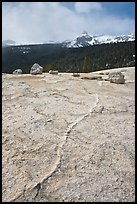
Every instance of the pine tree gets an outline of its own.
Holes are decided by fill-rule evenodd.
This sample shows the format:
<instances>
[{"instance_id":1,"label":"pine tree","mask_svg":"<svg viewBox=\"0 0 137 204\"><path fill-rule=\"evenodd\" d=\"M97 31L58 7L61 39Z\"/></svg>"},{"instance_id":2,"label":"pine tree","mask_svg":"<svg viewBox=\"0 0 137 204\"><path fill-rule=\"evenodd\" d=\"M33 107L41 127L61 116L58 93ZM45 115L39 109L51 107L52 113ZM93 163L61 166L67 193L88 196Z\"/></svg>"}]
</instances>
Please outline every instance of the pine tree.
<instances>
[{"instance_id":1,"label":"pine tree","mask_svg":"<svg viewBox=\"0 0 137 204\"><path fill-rule=\"evenodd\" d=\"M89 71L89 62L86 56L84 57L83 66L83 73L88 73Z\"/></svg>"}]
</instances>

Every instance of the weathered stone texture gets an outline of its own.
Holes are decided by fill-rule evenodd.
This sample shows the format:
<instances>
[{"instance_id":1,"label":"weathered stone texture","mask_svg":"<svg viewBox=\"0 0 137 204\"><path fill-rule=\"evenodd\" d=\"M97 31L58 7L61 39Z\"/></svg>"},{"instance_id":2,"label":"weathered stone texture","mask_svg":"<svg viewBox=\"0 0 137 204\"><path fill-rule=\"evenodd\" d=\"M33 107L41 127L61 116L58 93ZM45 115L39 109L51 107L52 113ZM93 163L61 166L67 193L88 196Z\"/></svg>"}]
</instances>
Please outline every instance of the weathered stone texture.
<instances>
[{"instance_id":1,"label":"weathered stone texture","mask_svg":"<svg viewBox=\"0 0 137 204\"><path fill-rule=\"evenodd\" d=\"M61 202L65 201L76 202L135 202L135 78L135 68L124 68L119 70L125 75L125 84L121 85L106 81L90 80L83 80L78 77L73 77L71 73L61 73L55 76L45 73L36 76L29 74L19 76L9 75L2 75L2 202ZM89 76L93 75L89 72Z\"/></svg>"}]
</instances>

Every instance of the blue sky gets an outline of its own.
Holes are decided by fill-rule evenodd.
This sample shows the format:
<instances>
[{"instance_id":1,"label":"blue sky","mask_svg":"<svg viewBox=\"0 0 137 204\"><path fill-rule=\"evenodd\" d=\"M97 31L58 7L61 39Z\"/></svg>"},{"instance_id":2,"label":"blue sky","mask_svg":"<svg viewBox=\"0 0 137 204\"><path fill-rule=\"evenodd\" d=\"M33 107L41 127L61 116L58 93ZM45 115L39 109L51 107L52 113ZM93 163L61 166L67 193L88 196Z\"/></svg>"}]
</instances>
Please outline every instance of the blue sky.
<instances>
[{"instance_id":1,"label":"blue sky","mask_svg":"<svg viewBox=\"0 0 137 204\"><path fill-rule=\"evenodd\" d=\"M2 40L6 40L10 39L22 44L27 43L39 43L49 41L57 41L70 40L78 36L85 30L91 35L99 35L103 34L110 35L120 35L127 34L135 32L135 2L2 2Z\"/></svg>"},{"instance_id":2,"label":"blue sky","mask_svg":"<svg viewBox=\"0 0 137 204\"><path fill-rule=\"evenodd\" d=\"M117 15L121 17L125 17L135 19L135 3L133 2L105 2L101 4L103 4L103 5L106 9L108 13L114 13L112 14Z\"/></svg>"},{"instance_id":3,"label":"blue sky","mask_svg":"<svg viewBox=\"0 0 137 204\"><path fill-rule=\"evenodd\" d=\"M135 2L131 2L132 1L128 2L100 2L102 6L103 6L106 11L106 12L112 14L113 12L113 15L117 15L121 17L135 18ZM75 10L74 4L76 3L74 2L62 2L62 6L63 5L69 8L70 9Z\"/></svg>"}]
</instances>

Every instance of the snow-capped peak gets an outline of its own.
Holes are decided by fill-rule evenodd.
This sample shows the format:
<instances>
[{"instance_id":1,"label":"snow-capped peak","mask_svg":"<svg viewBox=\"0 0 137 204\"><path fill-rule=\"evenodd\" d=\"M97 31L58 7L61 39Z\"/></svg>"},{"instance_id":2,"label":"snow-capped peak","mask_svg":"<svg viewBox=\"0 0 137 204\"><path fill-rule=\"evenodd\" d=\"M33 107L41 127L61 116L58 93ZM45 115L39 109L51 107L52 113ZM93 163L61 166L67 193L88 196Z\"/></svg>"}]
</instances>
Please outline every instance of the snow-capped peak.
<instances>
[{"instance_id":1,"label":"snow-capped peak","mask_svg":"<svg viewBox=\"0 0 137 204\"><path fill-rule=\"evenodd\" d=\"M2 47L9 46L22 45L26 45L47 44L61 44L62 47L73 48L77 48L81 47L90 46L98 44L116 43L121 42L135 41L135 33L131 33L128 35L122 35L118 36L106 35L103 34L99 35L93 35L93 36L88 34L88 32L84 30L81 35L77 36L75 39L71 40L66 40L62 42L48 41L47 41L43 43L31 43L19 44L14 41L10 40L8 40L2 41Z\"/></svg>"},{"instance_id":2,"label":"snow-capped peak","mask_svg":"<svg viewBox=\"0 0 137 204\"><path fill-rule=\"evenodd\" d=\"M88 35L87 31L84 30L81 35L82 36L87 36Z\"/></svg>"},{"instance_id":3,"label":"snow-capped peak","mask_svg":"<svg viewBox=\"0 0 137 204\"><path fill-rule=\"evenodd\" d=\"M86 30L85 29L82 33L83 35L87 35L88 34Z\"/></svg>"},{"instance_id":4,"label":"snow-capped peak","mask_svg":"<svg viewBox=\"0 0 137 204\"><path fill-rule=\"evenodd\" d=\"M116 36L106 35L102 34L104 35L98 35L94 36L88 35L87 31L83 31L81 35L75 39L71 41L67 42L66 43L64 46L70 48L75 48L88 46L98 44L116 43L121 42L134 41L135 39L135 35L134 33L127 35Z\"/></svg>"}]
</instances>

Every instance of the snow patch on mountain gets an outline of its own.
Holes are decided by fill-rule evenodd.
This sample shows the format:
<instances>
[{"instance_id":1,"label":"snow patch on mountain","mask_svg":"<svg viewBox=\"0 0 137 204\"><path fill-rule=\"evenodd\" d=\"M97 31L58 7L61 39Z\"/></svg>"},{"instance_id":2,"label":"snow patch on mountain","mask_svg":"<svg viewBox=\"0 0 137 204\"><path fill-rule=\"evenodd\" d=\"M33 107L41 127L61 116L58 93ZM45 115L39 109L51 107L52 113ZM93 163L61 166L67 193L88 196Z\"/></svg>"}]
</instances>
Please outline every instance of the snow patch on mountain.
<instances>
[{"instance_id":1,"label":"snow patch on mountain","mask_svg":"<svg viewBox=\"0 0 137 204\"><path fill-rule=\"evenodd\" d=\"M93 36L88 34L87 31L83 31L81 35L72 40L66 40L62 42L48 41L47 41L43 43L33 43L19 44L14 41L10 40L8 40L2 41L2 47L9 46L14 46L33 45L54 44L59 44L63 47L72 48L77 48L81 47L90 46L98 44L116 43L121 42L135 41L135 33L134 33L127 35L116 36L108 35L99 35ZM25 52L24 50L24 54L29 52Z\"/></svg>"},{"instance_id":2,"label":"snow patch on mountain","mask_svg":"<svg viewBox=\"0 0 137 204\"><path fill-rule=\"evenodd\" d=\"M73 48L77 48L81 47L90 46L98 44L102 44L113 43L124 42L133 41L135 40L135 36L134 32L133 34L117 36L105 35L90 36L85 30L82 34L75 39L71 41L67 42L69 41L64 42L63 47Z\"/></svg>"}]
</instances>

